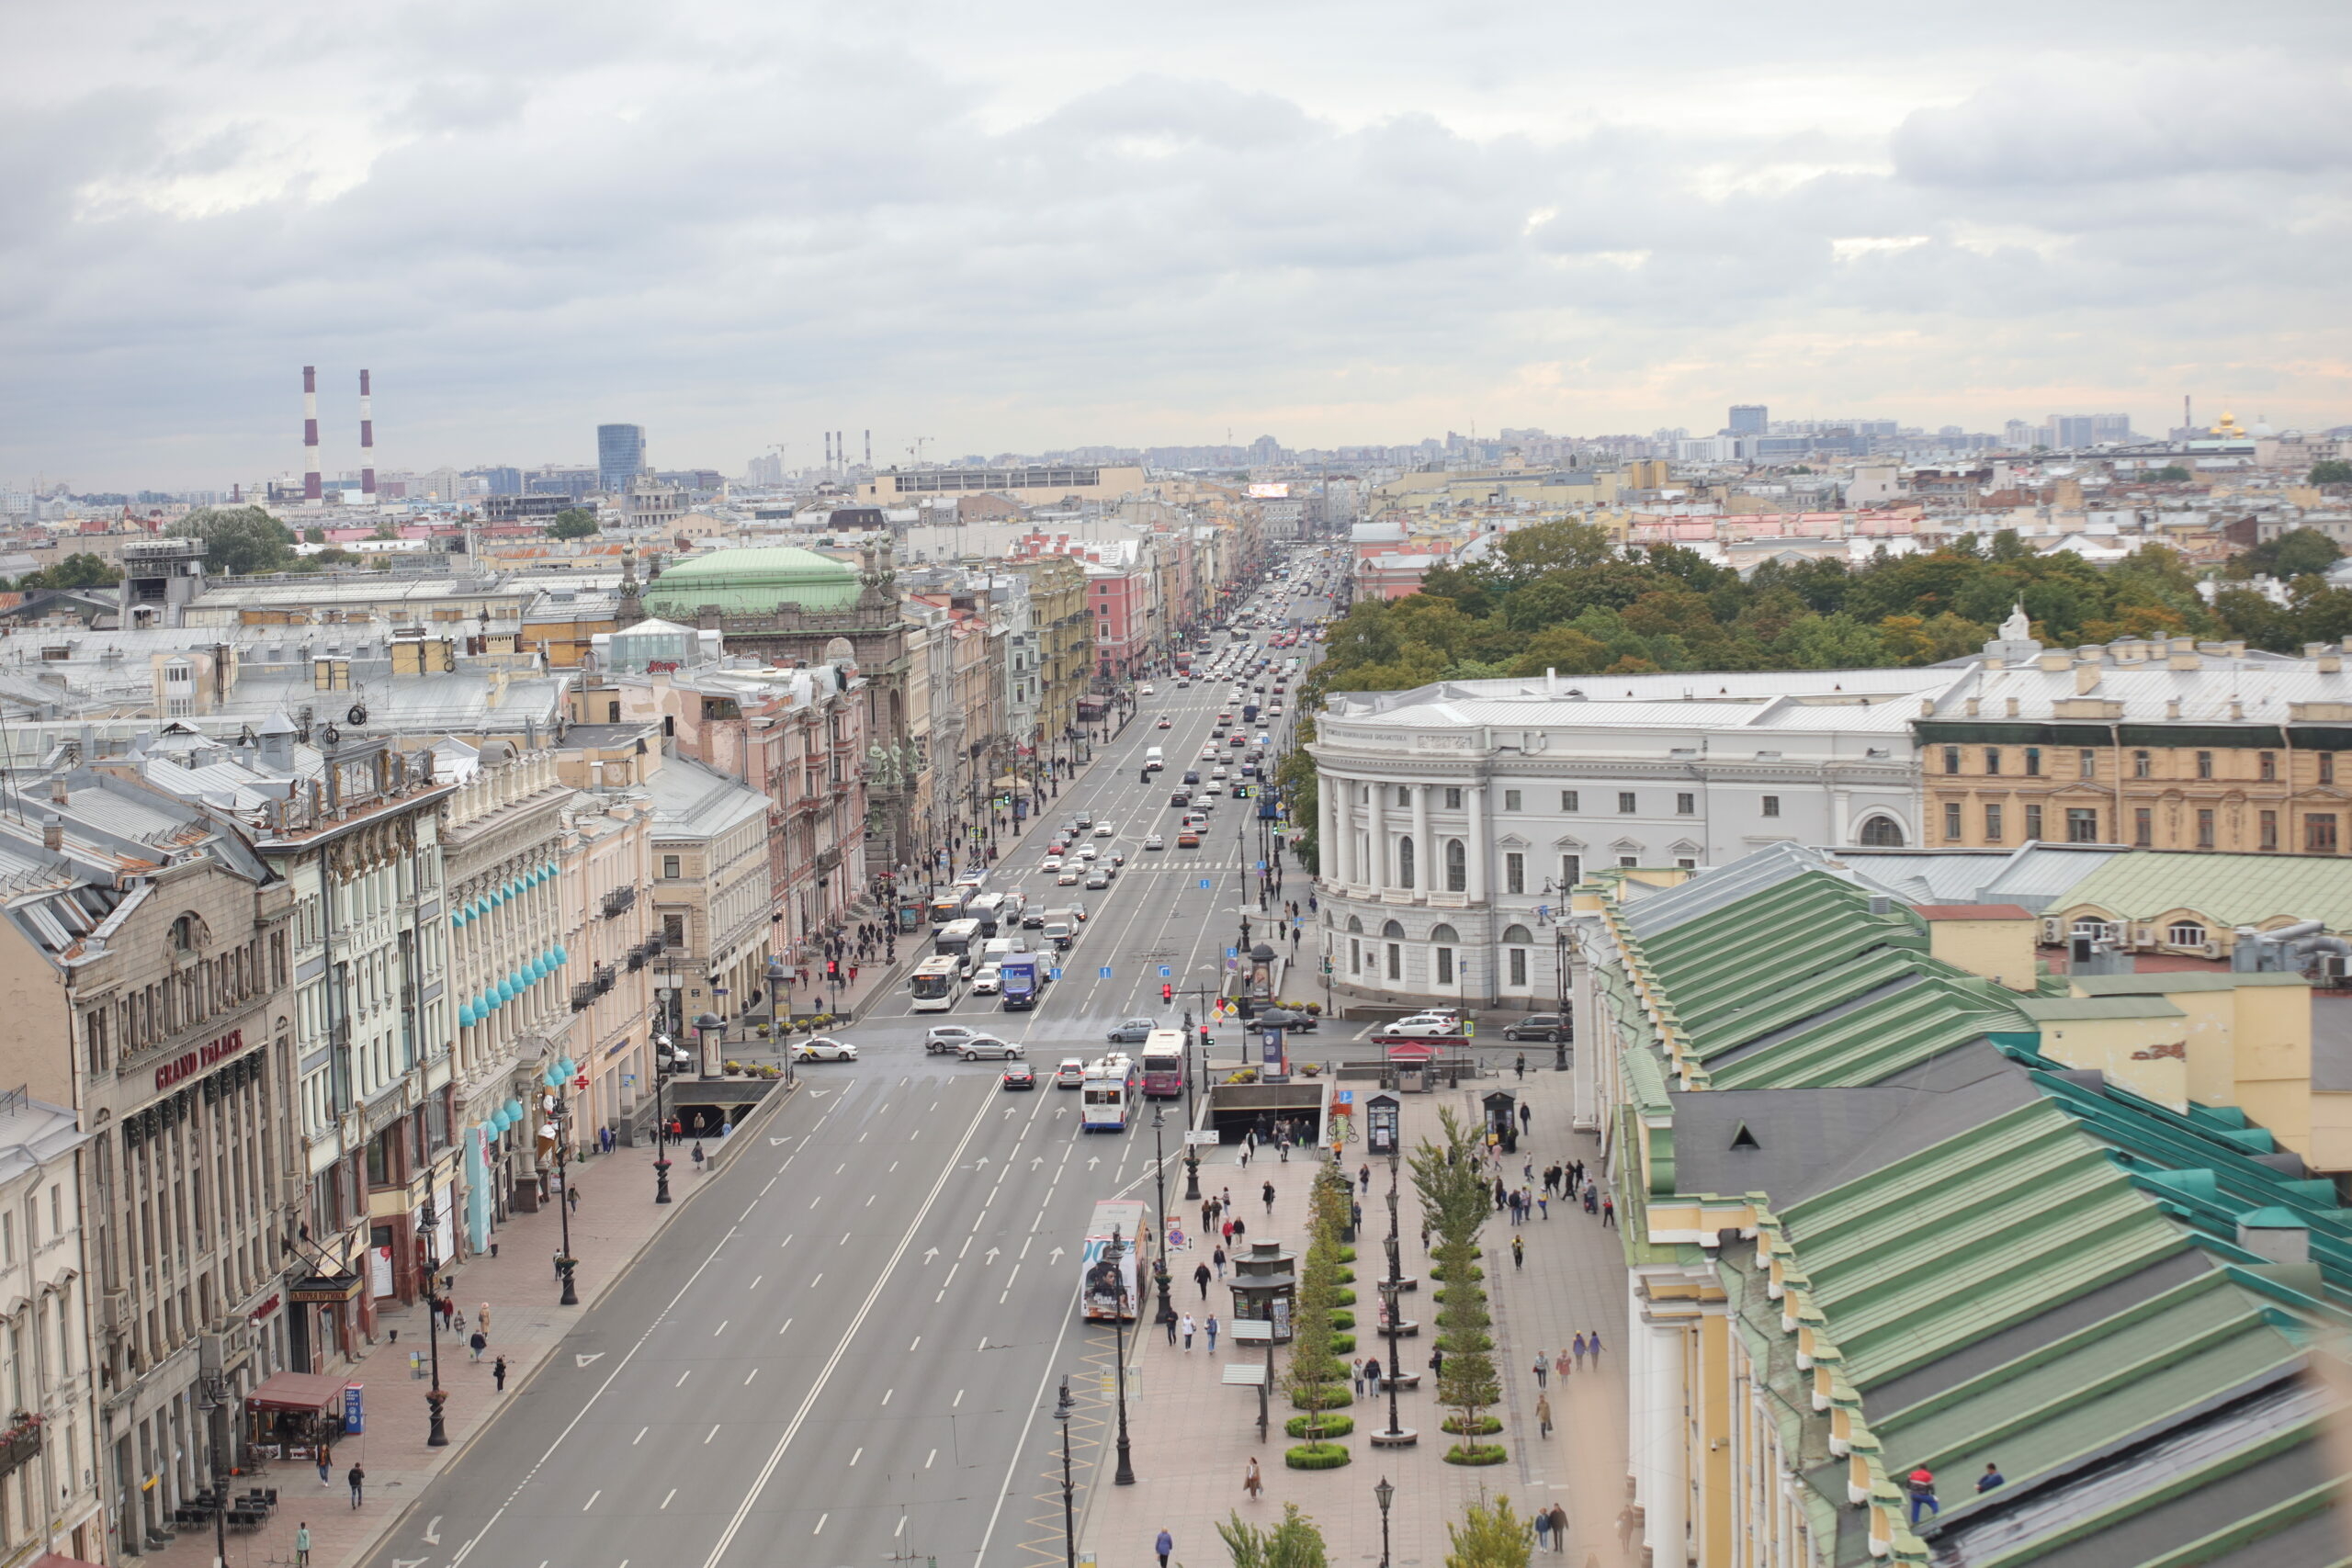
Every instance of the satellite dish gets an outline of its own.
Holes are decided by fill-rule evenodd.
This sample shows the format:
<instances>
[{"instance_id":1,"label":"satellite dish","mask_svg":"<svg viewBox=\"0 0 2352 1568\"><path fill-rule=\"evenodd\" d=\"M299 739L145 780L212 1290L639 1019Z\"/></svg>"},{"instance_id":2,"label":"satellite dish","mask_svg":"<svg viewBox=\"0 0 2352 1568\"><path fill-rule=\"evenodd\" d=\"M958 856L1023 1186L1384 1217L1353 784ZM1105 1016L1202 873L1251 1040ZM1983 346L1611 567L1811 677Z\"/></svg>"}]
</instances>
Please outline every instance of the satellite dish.
<instances>
[{"instance_id":1,"label":"satellite dish","mask_svg":"<svg viewBox=\"0 0 2352 1568\"><path fill-rule=\"evenodd\" d=\"M331 723L322 728L322 735L325 745L332 748L339 742L340 733L337 728Z\"/></svg>"},{"instance_id":2,"label":"satellite dish","mask_svg":"<svg viewBox=\"0 0 2352 1568\"><path fill-rule=\"evenodd\" d=\"M356 703L346 712L346 721L355 728L364 726L368 720L368 713L364 705Z\"/></svg>"}]
</instances>

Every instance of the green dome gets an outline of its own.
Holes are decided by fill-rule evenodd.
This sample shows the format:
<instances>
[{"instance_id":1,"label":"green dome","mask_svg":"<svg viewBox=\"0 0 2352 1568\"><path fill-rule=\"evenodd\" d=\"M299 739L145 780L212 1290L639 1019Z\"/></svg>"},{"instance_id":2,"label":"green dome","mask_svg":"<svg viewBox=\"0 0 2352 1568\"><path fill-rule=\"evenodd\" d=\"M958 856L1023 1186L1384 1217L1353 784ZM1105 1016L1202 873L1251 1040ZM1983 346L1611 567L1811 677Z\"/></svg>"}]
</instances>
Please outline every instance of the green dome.
<instances>
[{"instance_id":1,"label":"green dome","mask_svg":"<svg viewBox=\"0 0 2352 1568\"><path fill-rule=\"evenodd\" d=\"M687 559L663 571L642 592L641 603L647 613L691 621L704 604L716 604L727 615L771 614L780 603L815 611L844 610L855 605L861 588L858 573L852 566L796 546L727 548Z\"/></svg>"}]
</instances>

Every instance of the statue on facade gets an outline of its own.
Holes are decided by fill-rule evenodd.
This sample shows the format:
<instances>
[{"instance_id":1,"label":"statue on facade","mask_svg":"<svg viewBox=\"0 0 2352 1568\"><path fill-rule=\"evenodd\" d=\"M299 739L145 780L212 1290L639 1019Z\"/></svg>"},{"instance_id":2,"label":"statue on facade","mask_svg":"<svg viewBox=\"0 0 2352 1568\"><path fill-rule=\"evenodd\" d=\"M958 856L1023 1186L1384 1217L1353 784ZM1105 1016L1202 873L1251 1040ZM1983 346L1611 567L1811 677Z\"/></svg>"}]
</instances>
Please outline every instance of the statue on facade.
<instances>
[{"instance_id":1,"label":"statue on facade","mask_svg":"<svg viewBox=\"0 0 2352 1568\"><path fill-rule=\"evenodd\" d=\"M2012 615L2001 623L1999 630L2002 640L2011 642L2029 640L2030 633L2030 618L2024 610L2020 600L2016 603Z\"/></svg>"},{"instance_id":2,"label":"statue on facade","mask_svg":"<svg viewBox=\"0 0 2352 1568\"><path fill-rule=\"evenodd\" d=\"M887 790L897 788L898 770L894 757L877 743L869 746L867 756L869 766L869 778L881 788Z\"/></svg>"}]
</instances>

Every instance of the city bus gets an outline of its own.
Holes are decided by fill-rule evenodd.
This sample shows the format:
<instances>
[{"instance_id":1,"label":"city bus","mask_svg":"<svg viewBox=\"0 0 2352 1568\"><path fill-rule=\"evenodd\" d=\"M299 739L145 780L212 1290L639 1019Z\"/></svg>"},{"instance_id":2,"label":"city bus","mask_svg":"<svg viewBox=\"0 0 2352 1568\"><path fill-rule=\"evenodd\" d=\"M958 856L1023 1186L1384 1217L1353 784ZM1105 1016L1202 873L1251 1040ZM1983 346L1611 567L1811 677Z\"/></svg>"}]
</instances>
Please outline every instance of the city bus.
<instances>
[{"instance_id":1,"label":"city bus","mask_svg":"<svg viewBox=\"0 0 2352 1568\"><path fill-rule=\"evenodd\" d=\"M934 934L934 955L954 958L961 962L968 962L973 947L981 941L981 923L977 919L966 918L954 920L937 928Z\"/></svg>"},{"instance_id":2,"label":"city bus","mask_svg":"<svg viewBox=\"0 0 2352 1568\"><path fill-rule=\"evenodd\" d=\"M910 981L911 1012L950 1011L959 998L963 987L962 961L956 956L936 955L924 959L915 967Z\"/></svg>"},{"instance_id":3,"label":"city bus","mask_svg":"<svg viewBox=\"0 0 2352 1568\"><path fill-rule=\"evenodd\" d=\"M1135 1120L1140 1089L1140 1072L1133 1059L1123 1054L1110 1054L1088 1066L1082 1086L1082 1131L1124 1132Z\"/></svg>"},{"instance_id":4,"label":"city bus","mask_svg":"<svg viewBox=\"0 0 2352 1568\"><path fill-rule=\"evenodd\" d=\"M1180 1030L1156 1029L1148 1033L1141 1049L1141 1093L1153 1100L1181 1098L1184 1092L1187 1055L1183 1033Z\"/></svg>"},{"instance_id":5,"label":"city bus","mask_svg":"<svg viewBox=\"0 0 2352 1568\"><path fill-rule=\"evenodd\" d=\"M1141 1235L1147 1223L1145 1206L1140 1201L1106 1199L1096 1201L1081 1245L1082 1309L1088 1321L1136 1320L1141 1299ZM1115 1242L1121 1254L1114 1259L1109 1255Z\"/></svg>"}]
</instances>

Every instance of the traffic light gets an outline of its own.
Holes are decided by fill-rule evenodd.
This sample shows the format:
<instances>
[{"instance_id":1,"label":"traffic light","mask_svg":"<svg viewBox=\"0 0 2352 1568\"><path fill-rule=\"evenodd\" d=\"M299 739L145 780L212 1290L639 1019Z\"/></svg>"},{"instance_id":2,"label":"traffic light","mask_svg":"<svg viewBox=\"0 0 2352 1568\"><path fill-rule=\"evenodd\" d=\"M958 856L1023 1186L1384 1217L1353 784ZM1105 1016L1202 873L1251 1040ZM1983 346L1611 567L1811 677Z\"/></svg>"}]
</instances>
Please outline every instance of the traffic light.
<instances>
[{"instance_id":1,"label":"traffic light","mask_svg":"<svg viewBox=\"0 0 2352 1568\"><path fill-rule=\"evenodd\" d=\"M1163 983L1160 987L1163 1005L1172 1002L1173 988L1172 984Z\"/></svg>"}]
</instances>

